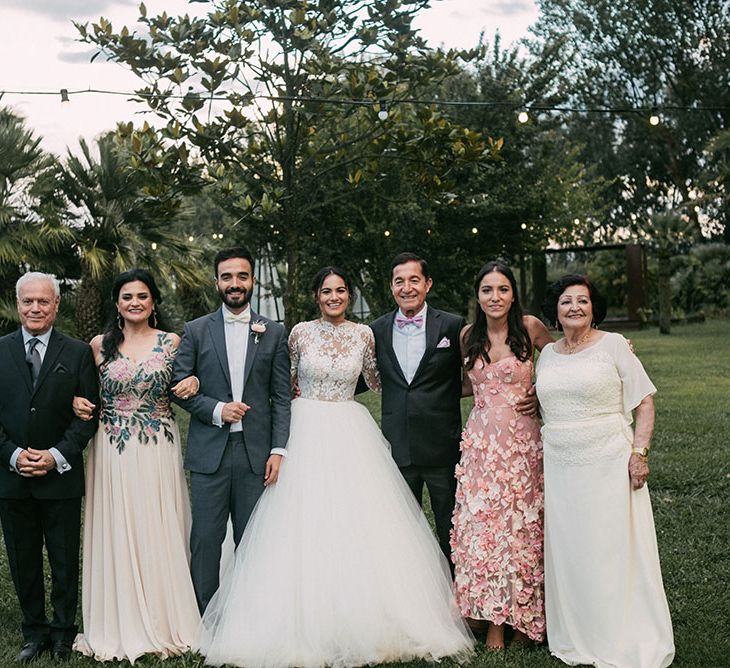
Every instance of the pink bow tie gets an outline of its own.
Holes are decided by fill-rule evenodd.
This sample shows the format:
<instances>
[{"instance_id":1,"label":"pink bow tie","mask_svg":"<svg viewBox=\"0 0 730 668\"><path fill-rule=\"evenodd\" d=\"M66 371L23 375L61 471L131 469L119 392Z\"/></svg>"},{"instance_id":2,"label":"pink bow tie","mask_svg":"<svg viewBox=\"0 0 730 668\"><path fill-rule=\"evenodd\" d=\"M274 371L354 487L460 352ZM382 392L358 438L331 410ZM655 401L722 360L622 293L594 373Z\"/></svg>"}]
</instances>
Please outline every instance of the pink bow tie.
<instances>
[{"instance_id":1,"label":"pink bow tie","mask_svg":"<svg viewBox=\"0 0 730 668\"><path fill-rule=\"evenodd\" d=\"M412 324L419 328L423 327L424 319L423 315L417 315L411 318L402 316L399 313L395 318L397 326L401 329L407 325Z\"/></svg>"}]
</instances>

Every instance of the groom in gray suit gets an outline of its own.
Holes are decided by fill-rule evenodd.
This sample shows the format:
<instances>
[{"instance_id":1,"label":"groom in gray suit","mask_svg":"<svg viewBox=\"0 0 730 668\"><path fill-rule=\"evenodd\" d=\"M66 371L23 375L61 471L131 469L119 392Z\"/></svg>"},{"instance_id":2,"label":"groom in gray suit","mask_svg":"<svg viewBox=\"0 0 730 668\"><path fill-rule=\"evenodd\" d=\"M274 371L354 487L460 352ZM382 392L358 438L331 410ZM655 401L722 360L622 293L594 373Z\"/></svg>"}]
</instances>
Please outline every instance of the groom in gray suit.
<instances>
[{"instance_id":1,"label":"groom in gray suit","mask_svg":"<svg viewBox=\"0 0 730 668\"><path fill-rule=\"evenodd\" d=\"M234 542L238 544L255 505L265 486L276 483L289 432L291 390L287 338L282 325L252 312L249 304L254 285L254 259L244 248L229 248L219 252L214 258L215 282L223 303L220 309L186 324L173 369L173 384L193 374L200 381L199 391L191 398L173 399L191 414L184 468L191 471L192 516L191 547L191 574L201 614L218 588L221 551L229 513L232 521Z\"/></svg>"}]
</instances>

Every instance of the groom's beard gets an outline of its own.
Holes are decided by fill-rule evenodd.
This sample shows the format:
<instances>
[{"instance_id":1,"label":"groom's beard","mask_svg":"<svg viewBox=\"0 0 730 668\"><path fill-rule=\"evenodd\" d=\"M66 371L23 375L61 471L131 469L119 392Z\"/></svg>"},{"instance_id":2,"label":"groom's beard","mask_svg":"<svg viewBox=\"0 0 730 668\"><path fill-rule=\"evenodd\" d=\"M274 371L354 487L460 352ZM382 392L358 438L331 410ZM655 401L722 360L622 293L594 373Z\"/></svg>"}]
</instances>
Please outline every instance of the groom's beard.
<instances>
[{"instance_id":1,"label":"groom's beard","mask_svg":"<svg viewBox=\"0 0 730 668\"><path fill-rule=\"evenodd\" d=\"M250 301L252 293L243 288L229 288L225 290L219 290L219 295L226 306L233 309L239 309L245 307Z\"/></svg>"}]
</instances>

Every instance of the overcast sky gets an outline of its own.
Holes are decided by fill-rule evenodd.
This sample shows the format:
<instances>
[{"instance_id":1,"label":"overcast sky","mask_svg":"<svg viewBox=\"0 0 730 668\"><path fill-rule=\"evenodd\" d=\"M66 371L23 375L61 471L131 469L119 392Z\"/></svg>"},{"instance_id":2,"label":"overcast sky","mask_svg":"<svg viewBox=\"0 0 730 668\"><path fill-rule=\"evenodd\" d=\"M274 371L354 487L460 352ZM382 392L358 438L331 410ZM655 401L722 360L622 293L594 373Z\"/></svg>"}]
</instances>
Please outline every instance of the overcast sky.
<instances>
[{"instance_id":1,"label":"overcast sky","mask_svg":"<svg viewBox=\"0 0 730 668\"><path fill-rule=\"evenodd\" d=\"M120 65L97 61L88 63L93 50L76 41L77 33L71 21L96 21L101 15L111 20L116 30L125 25L132 27L138 15L138 2L130 0L0 0L0 90L43 91L75 90L91 88L132 91L140 81ZM143 107L129 102L122 96L82 95L73 97L70 104L60 105L60 96L29 96L6 94L0 104L12 107L26 117L29 126L43 137L44 148L62 155L68 146L75 147L81 135L90 141L102 131L113 128L117 121L128 120ZM431 44L449 47L472 47L476 45L480 32L484 31L490 40L498 29L505 45L527 35L527 29L538 17L533 0L438 0L417 18L416 25ZM146 0L149 16L165 10L170 14L184 13L206 5L188 5L187 0Z\"/></svg>"}]
</instances>

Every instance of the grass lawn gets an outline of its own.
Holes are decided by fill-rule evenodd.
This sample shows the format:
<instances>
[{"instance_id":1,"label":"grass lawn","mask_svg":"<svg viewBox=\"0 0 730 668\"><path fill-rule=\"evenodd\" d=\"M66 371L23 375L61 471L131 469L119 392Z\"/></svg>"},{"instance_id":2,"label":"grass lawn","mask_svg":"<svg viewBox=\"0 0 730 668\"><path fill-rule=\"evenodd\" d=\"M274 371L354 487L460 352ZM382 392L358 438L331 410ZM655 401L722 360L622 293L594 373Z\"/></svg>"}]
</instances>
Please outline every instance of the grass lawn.
<instances>
[{"instance_id":1,"label":"grass lawn","mask_svg":"<svg viewBox=\"0 0 730 668\"><path fill-rule=\"evenodd\" d=\"M730 523L727 510L730 494L730 321L712 321L707 323L675 327L671 336L661 336L654 330L629 333L633 345L658 389L656 427L651 458L652 473L650 483L665 586L672 615L677 653L674 666L692 668L717 668L730 665ZM20 617L3 547L0 557L0 667L12 666L21 642L19 627ZM546 648L508 650L505 654L488 653L480 647L471 666L514 668L558 667L564 664L551 658ZM144 657L134 665L173 668L203 666L200 656L188 655L162 662L152 657ZM379 419L378 398L368 393L362 400ZM97 662L78 656L65 665L74 666L97 666ZM40 668L57 665L47 657L32 664ZM425 661L408 664L391 664L426 667ZM463 408L466 415L470 407L465 400ZM113 665L128 666L127 661Z\"/></svg>"}]
</instances>

